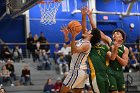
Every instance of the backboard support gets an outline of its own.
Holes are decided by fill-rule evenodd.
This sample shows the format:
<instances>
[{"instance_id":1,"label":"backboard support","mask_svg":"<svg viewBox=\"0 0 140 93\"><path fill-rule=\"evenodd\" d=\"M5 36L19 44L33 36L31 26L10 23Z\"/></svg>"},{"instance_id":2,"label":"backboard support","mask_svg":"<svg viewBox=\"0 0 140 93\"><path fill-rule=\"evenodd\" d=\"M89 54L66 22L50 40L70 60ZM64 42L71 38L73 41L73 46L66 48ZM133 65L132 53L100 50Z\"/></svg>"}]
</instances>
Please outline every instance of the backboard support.
<instances>
[{"instance_id":1,"label":"backboard support","mask_svg":"<svg viewBox=\"0 0 140 93\"><path fill-rule=\"evenodd\" d=\"M39 4L37 3L43 0L7 0L8 3L7 4L8 9L9 7L10 15L13 19L14 18L20 15L24 12L37 4Z\"/></svg>"}]
</instances>

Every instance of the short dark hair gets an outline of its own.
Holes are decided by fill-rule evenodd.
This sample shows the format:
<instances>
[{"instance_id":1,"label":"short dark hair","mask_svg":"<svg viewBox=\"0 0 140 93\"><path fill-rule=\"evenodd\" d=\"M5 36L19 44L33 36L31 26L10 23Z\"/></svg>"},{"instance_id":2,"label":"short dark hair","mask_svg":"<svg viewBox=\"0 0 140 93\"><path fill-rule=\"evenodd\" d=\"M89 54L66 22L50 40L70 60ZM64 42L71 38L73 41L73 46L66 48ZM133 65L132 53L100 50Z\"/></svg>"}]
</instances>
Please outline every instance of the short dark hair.
<instances>
[{"instance_id":1,"label":"short dark hair","mask_svg":"<svg viewBox=\"0 0 140 93\"><path fill-rule=\"evenodd\" d=\"M120 32L123 38L123 41L127 40L126 39L126 34L123 29L119 28L115 29L112 33L112 35L116 32Z\"/></svg>"},{"instance_id":2,"label":"short dark hair","mask_svg":"<svg viewBox=\"0 0 140 93\"><path fill-rule=\"evenodd\" d=\"M96 28L93 28L91 34L93 35L90 41L92 46L93 46L98 43L100 42L101 37L100 30Z\"/></svg>"}]
</instances>

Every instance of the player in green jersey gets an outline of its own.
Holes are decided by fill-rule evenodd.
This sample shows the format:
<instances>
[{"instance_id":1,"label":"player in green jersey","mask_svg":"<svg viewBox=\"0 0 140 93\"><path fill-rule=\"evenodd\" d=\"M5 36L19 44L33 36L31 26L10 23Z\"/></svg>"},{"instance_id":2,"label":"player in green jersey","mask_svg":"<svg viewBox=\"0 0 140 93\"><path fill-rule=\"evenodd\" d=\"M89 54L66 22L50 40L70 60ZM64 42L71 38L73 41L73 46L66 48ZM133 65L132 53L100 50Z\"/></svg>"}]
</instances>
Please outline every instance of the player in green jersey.
<instances>
[{"instance_id":1,"label":"player in green jersey","mask_svg":"<svg viewBox=\"0 0 140 93\"><path fill-rule=\"evenodd\" d=\"M110 51L106 45L103 45L99 43L101 38L101 35L99 30L94 27L92 27L92 34L93 36L90 41L92 45L92 46L89 56L88 61L89 59L89 64L91 71L90 77L90 81L92 88L95 93L108 93L109 91L109 85L107 71L107 67L108 63L107 60L114 60L116 58L117 54L118 47L120 43L116 40L115 41L115 42L112 47L112 51ZM86 20L85 13L88 14L90 20L91 26L93 22L91 19L92 19L92 15L91 11L87 8L87 9L81 11L82 15L82 20Z\"/></svg>"},{"instance_id":2,"label":"player in green jersey","mask_svg":"<svg viewBox=\"0 0 140 93\"><path fill-rule=\"evenodd\" d=\"M120 45L117 52L118 52L118 53L114 61L112 60L109 61L109 68L108 72L110 84L110 89L111 93L125 93L125 85L123 73L122 66L126 66L128 63L128 55L129 51L128 48L123 45L123 44L125 40L126 36L123 30L121 29L115 29L112 34L113 39L112 39L106 35L101 31L100 32L101 36L101 40L103 40L109 47L110 45L110 50L111 50L113 45L115 41L117 41L121 44ZM89 15L90 13L89 17L91 24L92 28L96 28L96 27L93 21L91 14L92 13L90 10Z\"/></svg>"}]
</instances>

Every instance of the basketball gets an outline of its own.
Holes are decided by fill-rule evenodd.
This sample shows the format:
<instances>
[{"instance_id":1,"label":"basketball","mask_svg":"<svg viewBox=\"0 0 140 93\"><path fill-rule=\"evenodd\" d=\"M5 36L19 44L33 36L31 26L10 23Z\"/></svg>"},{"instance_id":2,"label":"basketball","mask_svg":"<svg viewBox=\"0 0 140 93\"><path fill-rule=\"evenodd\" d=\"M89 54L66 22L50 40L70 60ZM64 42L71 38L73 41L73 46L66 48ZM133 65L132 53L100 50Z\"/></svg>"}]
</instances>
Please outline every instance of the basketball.
<instances>
[{"instance_id":1,"label":"basketball","mask_svg":"<svg viewBox=\"0 0 140 93\"><path fill-rule=\"evenodd\" d=\"M75 28L76 33L80 33L80 32L82 29L81 23L75 20L73 20L69 22L68 25L69 30L70 29Z\"/></svg>"}]
</instances>

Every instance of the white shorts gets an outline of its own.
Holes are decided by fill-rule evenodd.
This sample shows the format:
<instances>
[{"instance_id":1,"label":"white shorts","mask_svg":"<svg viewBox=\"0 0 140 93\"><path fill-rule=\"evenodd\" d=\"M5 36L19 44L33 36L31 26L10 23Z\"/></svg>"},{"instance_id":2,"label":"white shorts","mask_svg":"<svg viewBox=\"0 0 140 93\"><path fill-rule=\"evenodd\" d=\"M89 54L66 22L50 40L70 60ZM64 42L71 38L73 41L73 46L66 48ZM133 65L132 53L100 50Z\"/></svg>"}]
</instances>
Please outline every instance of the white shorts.
<instances>
[{"instance_id":1,"label":"white shorts","mask_svg":"<svg viewBox=\"0 0 140 93\"><path fill-rule=\"evenodd\" d=\"M87 81L89 76L86 71L87 70L70 70L68 74L63 83L66 87L70 87L71 89L76 88L84 88L85 85Z\"/></svg>"}]
</instances>

